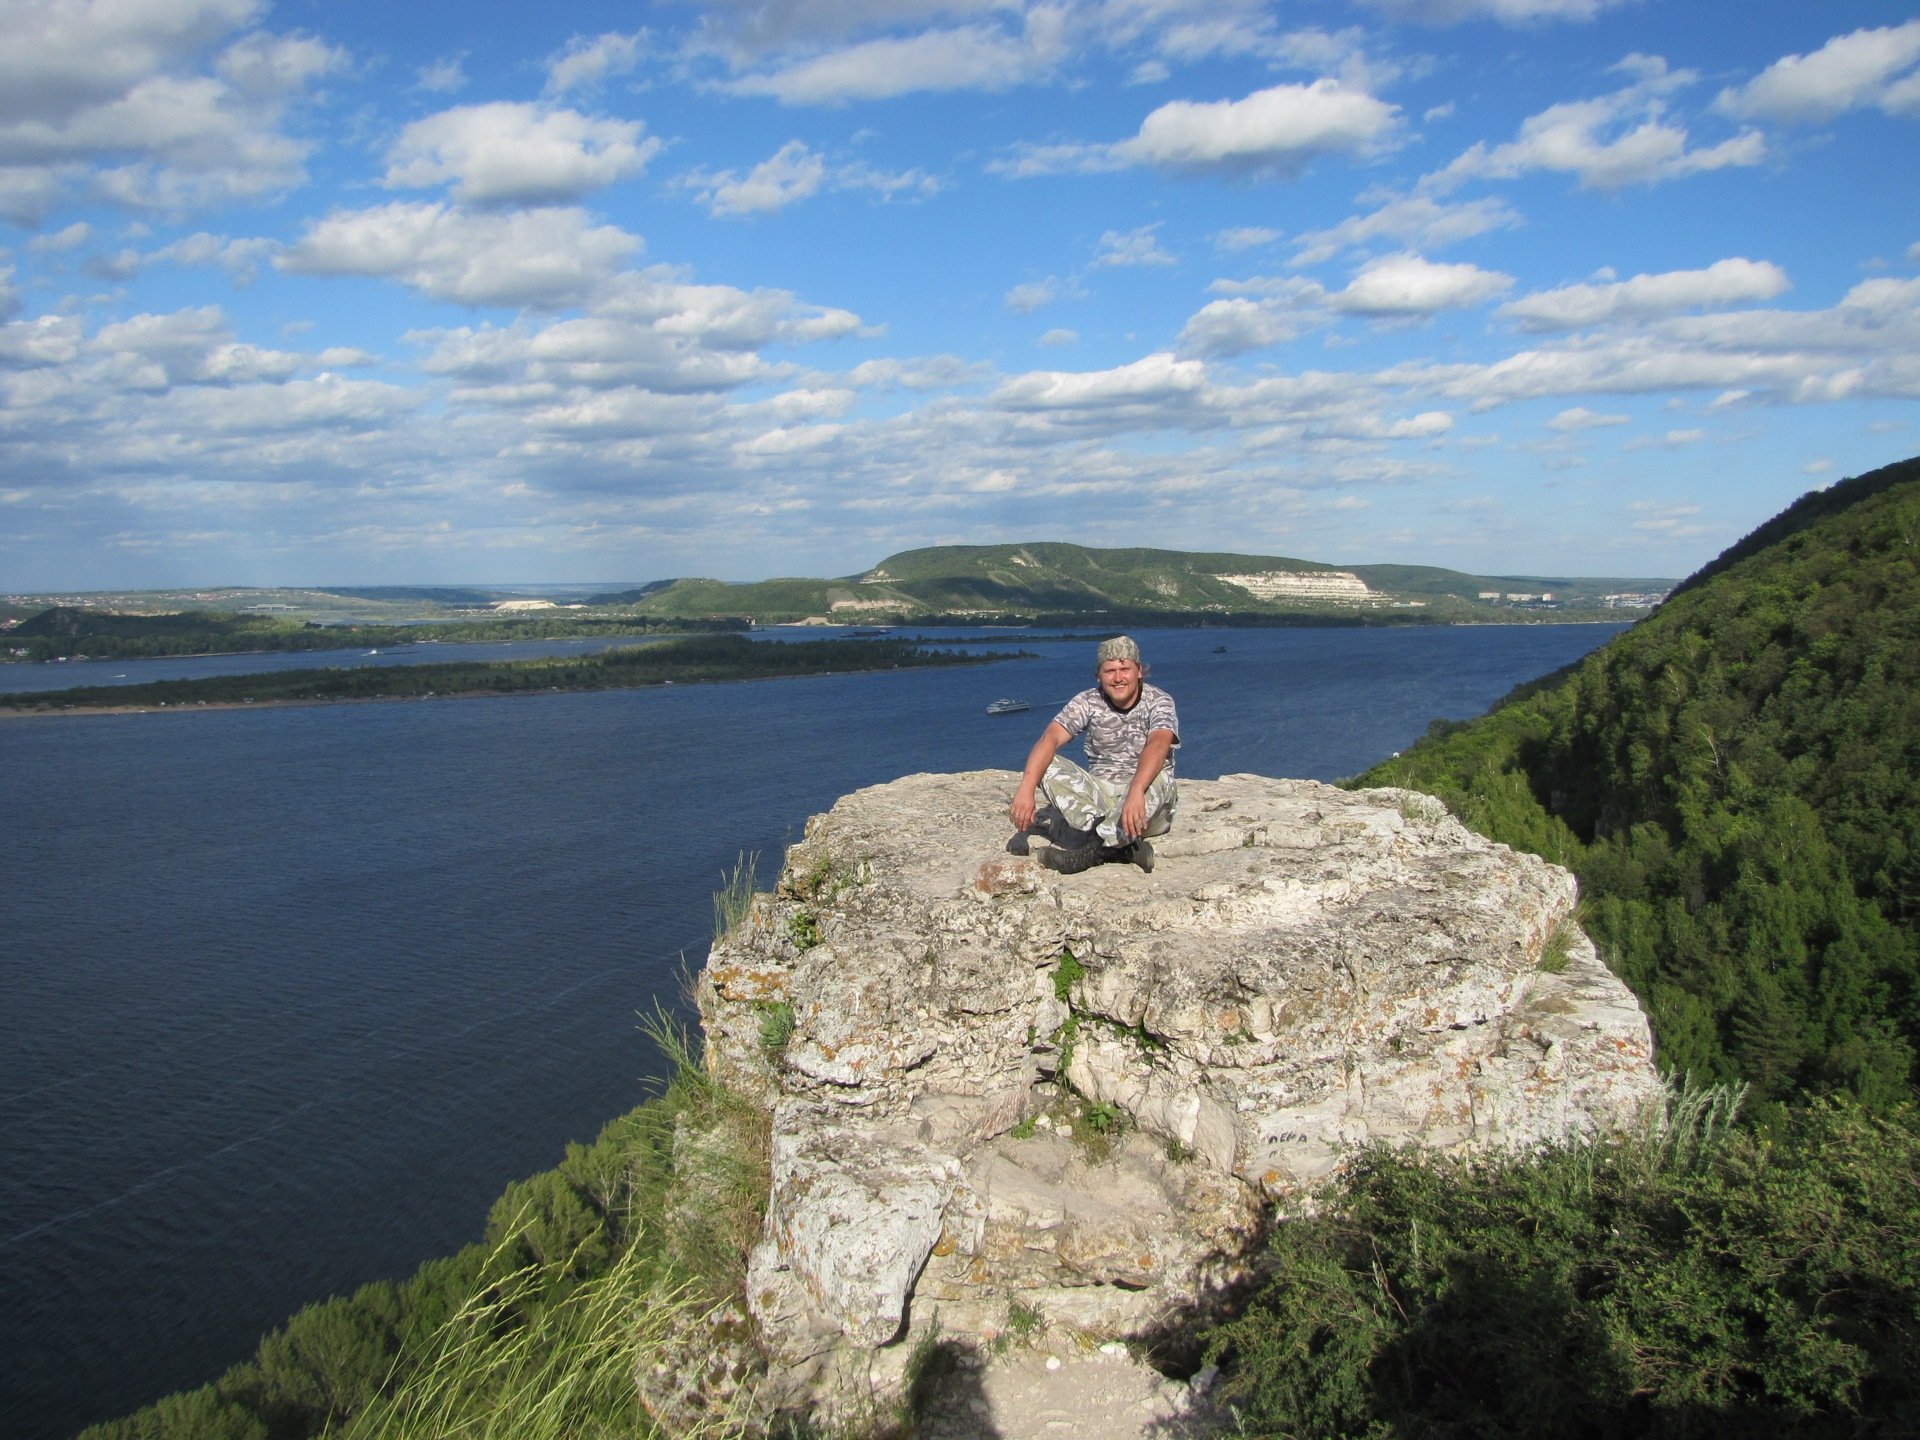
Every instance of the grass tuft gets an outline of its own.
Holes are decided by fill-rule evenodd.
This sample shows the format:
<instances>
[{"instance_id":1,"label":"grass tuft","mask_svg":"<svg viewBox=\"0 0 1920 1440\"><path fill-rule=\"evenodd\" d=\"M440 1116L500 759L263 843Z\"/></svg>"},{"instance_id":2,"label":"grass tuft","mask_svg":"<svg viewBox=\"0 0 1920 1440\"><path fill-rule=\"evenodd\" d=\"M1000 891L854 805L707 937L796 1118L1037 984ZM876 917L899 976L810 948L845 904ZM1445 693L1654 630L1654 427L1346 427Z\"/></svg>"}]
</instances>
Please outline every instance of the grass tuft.
<instances>
[{"instance_id":1,"label":"grass tuft","mask_svg":"<svg viewBox=\"0 0 1920 1440\"><path fill-rule=\"evenodd\" d=\"M714 931L716 941L725 939L749 915L754 895L758 852L740 852L731 871L722 873L724 886L713 895Z\"/></svg>"}]
</instances>

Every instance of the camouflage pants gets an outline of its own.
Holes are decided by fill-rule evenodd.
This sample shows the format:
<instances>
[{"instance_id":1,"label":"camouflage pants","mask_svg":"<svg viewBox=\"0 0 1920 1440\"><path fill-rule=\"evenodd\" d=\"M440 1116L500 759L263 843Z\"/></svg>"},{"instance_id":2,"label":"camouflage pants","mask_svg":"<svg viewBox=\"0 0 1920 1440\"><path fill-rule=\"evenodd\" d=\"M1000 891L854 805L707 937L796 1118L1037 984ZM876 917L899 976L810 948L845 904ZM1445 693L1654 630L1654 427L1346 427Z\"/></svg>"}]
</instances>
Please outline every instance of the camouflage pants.
<instances>
[{"instance_id":1,"label":"camouflage pants","mask_svg":"<svg viewBox=\"0 0 1920 1440\"><path fill-rule=\"evenodd\" d=\"M1140 837L1122 836L1119 826L1127 788L1093 775L1072 761L1055 756L1044 775L1038 792L1053 813L1045 818L1050 823L1057 817L1066 834L1047 822L1049 837L1068 845L1089 843L1095 836L1105 845L1118 846ZM1148 815L1146 836L1165 834L1171 827L1177 796L1175 780L1170 768L1164 768L1149 786L1144 799Z\"/></svg>"}]
</instances>

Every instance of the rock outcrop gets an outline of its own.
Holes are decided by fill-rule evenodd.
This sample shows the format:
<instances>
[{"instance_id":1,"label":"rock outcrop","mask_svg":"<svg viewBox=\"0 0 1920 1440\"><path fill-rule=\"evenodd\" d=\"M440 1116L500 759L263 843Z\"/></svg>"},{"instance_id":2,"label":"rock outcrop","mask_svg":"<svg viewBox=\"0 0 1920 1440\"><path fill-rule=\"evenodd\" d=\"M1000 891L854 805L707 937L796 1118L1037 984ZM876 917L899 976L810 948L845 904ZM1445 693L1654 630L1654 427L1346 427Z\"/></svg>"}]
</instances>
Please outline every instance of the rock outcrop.
<instances>
[{"instance_id":1,"label":"rock outcrop","mask_svg":"<svg viewBox=\"0 0 1920 1440\"><path fill-rule=\"evenodd\" d=\"M942 1334L990 1336L1020 1314L1116 1334L1140 1328L1229 1280L1264 1213L1301 1208L1355 1146L1376 1141L1449 1150L1521 1146L1640 1123L1661 1095L1644 1015L1573 922L1575 883L1566 871L1474 836L1428 796L1241 775L1182 783L1178 819L1151 874L1116 864L1065 877L1005 850L1010 771L913 776L844 797L789 851L777 888L715 945L697 986L711 1067L772 1114L772 1182L763 1236L751 1263L748 1300L777 1370L793 1380L886 1363L908 1333L936 1322Z\"/></svg>"}]
</instances>

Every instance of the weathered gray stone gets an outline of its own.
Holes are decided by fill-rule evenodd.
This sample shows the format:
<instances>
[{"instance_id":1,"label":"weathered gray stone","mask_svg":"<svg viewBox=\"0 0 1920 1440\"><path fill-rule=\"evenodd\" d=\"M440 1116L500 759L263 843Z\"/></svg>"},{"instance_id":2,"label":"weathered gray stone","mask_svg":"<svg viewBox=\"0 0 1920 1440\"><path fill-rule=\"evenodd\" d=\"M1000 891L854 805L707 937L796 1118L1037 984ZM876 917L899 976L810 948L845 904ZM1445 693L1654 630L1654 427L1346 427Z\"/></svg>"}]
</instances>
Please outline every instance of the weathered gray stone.
<instances>
[{"instance_id":1,"label":"weathered gray stone","mask_svg":"<svg viewBox=\"0 0 1920 1440\"><path fill-rule=\"evenodd\" d=\"M894 1339L901 1329L909 1290L942 1230L942 1218L960 1173L959 1161L889 1127L850 1124L838 1113L804 1101L788 1100L777 1105L773 1116L770 1193L764 1233L772 1248L763 1261L788 1270L819 1314L828 1317L848 1339L872 1348Z\"/></svg>"},{"instance_id":2,"label":"weathered gray stone","mask_svg":"<svg viewBox=\"0 0 1920 1440\"><path fill-rule=\"evenodd\" d=\"M713 949L698 990L714 1071L760 1097L774 1115L774 1186L748 1300L779 1354L883 1345L933 1306L944 1330L988 1328L1014 1298L1055 1318L1121 1330L1200 1294L1223 1278L1264 1204L1303 1205L1356 1145L1376 1140L1444 1149L1519 1147L1636 1124L1661 1094L1643 1014L1572 923L1575 883L1566 871L1472 835L1428 796L1241 775L1182 783L1180 813L1152 874L1115 864L1064 877L1004 850L1011 771L914 776L846 796L789 851L778 888ZM1098 1105L1129 1132L1101 1160L1061 1136L1073 1106ZM762 1021L776 1005L791 1005L795 1026L781 1053L769 1054ZM1540 967L1556 929L1567 961L1557 974Z\"/></svg>"}]
</instances>

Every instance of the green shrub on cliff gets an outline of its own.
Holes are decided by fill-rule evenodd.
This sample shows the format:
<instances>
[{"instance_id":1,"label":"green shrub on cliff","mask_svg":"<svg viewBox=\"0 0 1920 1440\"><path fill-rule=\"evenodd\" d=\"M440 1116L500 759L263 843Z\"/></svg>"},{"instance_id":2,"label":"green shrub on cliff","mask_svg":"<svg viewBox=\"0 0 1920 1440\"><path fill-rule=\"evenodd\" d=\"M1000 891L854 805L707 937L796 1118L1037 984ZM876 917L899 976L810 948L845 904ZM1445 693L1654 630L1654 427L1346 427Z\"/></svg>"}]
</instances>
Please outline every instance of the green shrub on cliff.
<instances>
[{"instance_id":1,"label":"green shrub on cliff","mask_svg":"<svg viewBox=\"0 0 1920 1440\"><path fill-rule=\"evenodd\" d=\"M1477 722L1437 726L1424 741L1354 783L1403 785L1437 794L1473 829L1574 868L1580 879L1588 926L1606 959L1647 1005L1662 1065L1671 1072L1750 1082L1762 1099L1844 1091L1877 1108L1911 1095L1920 1047L1920 459L1841 483L1795 506L1685 585L1657 613L1561 676L1539 682Z\"/></svg>"},{"instance_id":2,"label":"green shrub on cliff","mask_svg":"<svg viewBox=\"0 0 1920 1440\"><path fill-rule=\"evenodd\" d=\"M1266 1281L1240 1315L1213 1332L1211 1356L1228 1367L1224 1391L1248 1437L1606 1437L1911 1435L1920 1407L1920 1129L1911 1110L1876 1119L1849 1101L1825 1101L1794 1113L1766 1131L1737 1130L1687 1150L1650 1138L1567 1146L1536 1158L1469 1161L1378 1150L1361 1157L1317 1216L1277 1226L1270 1240Z\"/></svg>"}]
</instances>

